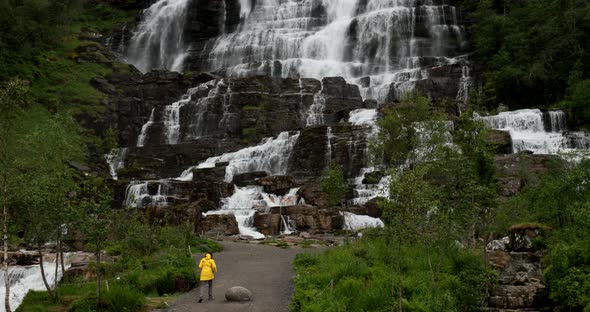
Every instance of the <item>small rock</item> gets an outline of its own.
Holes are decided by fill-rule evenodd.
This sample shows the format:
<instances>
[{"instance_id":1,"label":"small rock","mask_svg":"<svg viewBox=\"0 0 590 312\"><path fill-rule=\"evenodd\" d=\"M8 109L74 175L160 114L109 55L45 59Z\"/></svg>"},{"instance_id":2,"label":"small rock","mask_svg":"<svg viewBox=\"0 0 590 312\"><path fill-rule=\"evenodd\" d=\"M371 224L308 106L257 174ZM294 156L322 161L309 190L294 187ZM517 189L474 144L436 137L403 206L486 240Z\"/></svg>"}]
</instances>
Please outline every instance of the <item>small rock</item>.
<instances>
[{"instance_id":1,"label":"small rock","mask_svg":"<svg viewBox=\"0 0 590 312\"><path fill-rule=\"evenodd\" d=\"M239 302L244 301L248 301L252 300L252 293L247 289L243 287L239 286L235 286L230 288L226 291L225 296L226 300L231 301L237 301Z\"/></svg>"},{"instance_id":2,"label":"small rock","mask_svg":"<svg viewBox=\"0 0 590 312\"><path fill-rule=\"evenodd\" d=\"M298 235L301 237L305 239L307 239L311 238L311 237L310 233L306 232L302 232Z\"/></svg>"}]
</instances>

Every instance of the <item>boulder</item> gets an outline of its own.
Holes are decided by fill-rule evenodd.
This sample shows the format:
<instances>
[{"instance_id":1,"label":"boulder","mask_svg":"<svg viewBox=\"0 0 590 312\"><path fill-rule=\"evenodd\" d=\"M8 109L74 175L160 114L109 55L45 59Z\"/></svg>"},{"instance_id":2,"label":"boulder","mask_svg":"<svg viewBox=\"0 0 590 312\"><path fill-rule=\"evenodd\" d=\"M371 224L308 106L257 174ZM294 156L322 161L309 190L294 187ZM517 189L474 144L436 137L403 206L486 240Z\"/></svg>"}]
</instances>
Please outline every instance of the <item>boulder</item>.
<instances>
[{"instance_id":1,"label":"boulder","mask_svg":"<svg viewBox=\"0 0 590 312\"><path fill-rule=\"evenodd\" d=\"M239 286L235 286L228 289L225 294L225 297L227 301L241 302L248 301L252 300L252 293L247 289L243 287Z\"/></svg>"}]
</instances>

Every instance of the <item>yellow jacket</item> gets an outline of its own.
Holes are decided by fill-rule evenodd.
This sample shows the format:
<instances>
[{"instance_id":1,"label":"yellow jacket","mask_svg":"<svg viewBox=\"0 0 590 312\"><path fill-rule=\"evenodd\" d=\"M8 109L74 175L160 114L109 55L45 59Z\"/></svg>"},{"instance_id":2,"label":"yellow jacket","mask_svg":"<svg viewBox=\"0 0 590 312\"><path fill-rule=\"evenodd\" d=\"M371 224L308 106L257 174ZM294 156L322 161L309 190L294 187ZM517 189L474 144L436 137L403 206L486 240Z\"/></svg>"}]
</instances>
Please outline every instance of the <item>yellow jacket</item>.
<instances>
[{"instance_id":1,"label":"yellow jacket","mask_svg":"<svg viewBox=\"0 0 590 312\"><path fill-rule=\"evenodd\" d=\"M200 277L200 281L207 281L215 279L213 274L217 272L217 268L215 262L211 257L211 254L207 253L205 257L200 260L199 267L201 270Z\"/></svg>"}]
</instances>

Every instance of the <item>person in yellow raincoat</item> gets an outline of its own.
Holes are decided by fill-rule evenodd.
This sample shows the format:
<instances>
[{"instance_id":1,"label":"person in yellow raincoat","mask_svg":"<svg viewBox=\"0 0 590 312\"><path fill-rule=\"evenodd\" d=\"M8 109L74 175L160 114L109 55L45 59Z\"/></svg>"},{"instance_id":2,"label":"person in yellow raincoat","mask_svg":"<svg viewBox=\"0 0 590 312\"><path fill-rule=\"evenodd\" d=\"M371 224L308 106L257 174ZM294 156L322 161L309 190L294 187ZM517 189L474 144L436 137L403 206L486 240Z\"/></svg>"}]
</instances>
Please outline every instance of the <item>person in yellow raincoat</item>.
<instances>
[{"instance_id":1,"label":"person in yellow raincoat","mask_svg":"<svg viewBox=\"0 0 590 312\"><path fill-rule=\"evenodd\" d=\"M212 290L213 282L214 278L214 274L218 271L214 260L211 253L207 253L204 258L200 259L199 268L201 270L200 275L199 298L198 302L202 302L203 298L203 290L206 283L208 286L208 299L213 301Z\"/></svg>"}]
</instances>

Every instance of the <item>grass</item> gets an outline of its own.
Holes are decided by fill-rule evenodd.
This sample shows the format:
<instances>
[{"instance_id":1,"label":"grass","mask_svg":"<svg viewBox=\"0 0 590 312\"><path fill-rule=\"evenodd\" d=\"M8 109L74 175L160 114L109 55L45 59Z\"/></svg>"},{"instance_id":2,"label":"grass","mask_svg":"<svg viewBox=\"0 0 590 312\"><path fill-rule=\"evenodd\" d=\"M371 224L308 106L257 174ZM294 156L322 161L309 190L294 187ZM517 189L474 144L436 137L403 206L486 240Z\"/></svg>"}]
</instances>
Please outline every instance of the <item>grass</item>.
<instances>
[{"instance_id":1,"label":"grass","mask_svg":"<svg viewBox=\"0 0 590 312\"><path fill-rule=\"evenodd\" d=\"M296 270L295 285L296 290L290 308L292 312L333 311L390 311L392 303L392 272L395 272L392 247L382 235L371 235L320 254L305 253L297 255L294 264ZM468 250L449 250L442 263L438 292L434 291L425 250L421 244L411 244L402 247L402 271L403 305L405 311L454 311L475 310L470 306L479 304L481 281L482 259ZM395 285L397 293L398 284L396 275ZM438 260L438 255L432 251L435 256Z\"/></svg>"}]
</instances>

